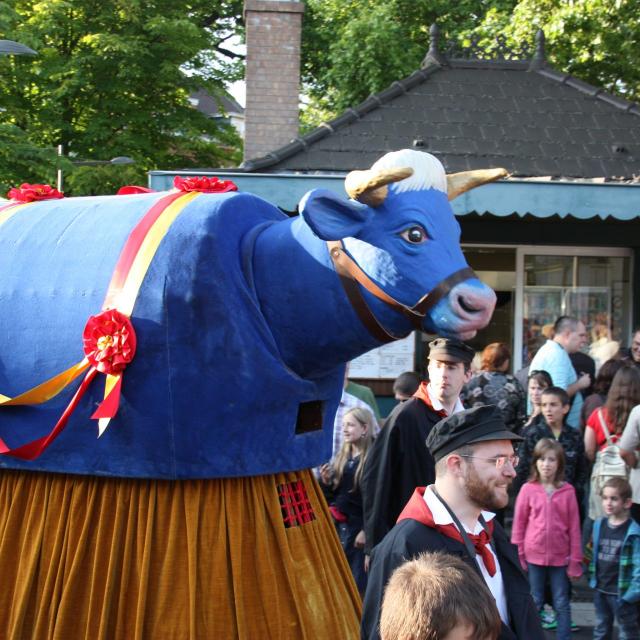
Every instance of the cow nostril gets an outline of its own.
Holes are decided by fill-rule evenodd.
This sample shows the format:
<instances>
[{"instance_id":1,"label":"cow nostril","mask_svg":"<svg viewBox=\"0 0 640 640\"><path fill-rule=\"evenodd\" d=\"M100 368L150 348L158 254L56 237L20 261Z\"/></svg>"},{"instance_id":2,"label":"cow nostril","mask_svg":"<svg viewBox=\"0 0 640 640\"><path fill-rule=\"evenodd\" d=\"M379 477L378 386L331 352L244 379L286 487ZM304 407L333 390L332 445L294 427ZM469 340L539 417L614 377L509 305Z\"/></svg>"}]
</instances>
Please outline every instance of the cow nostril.
<instances>
[{"instance_id":1,"label":"cow nostril","mask_svg":"<svg viewBox=\"0 0 640 640\"><path fill-rule=\"evenodd\" d=\"M458 299L459 304L461 308L465 311L469 313L476 313L480 311L480 309L475 308L468 304L462 296L459 296Z\"/></svg>"}]
</instances>

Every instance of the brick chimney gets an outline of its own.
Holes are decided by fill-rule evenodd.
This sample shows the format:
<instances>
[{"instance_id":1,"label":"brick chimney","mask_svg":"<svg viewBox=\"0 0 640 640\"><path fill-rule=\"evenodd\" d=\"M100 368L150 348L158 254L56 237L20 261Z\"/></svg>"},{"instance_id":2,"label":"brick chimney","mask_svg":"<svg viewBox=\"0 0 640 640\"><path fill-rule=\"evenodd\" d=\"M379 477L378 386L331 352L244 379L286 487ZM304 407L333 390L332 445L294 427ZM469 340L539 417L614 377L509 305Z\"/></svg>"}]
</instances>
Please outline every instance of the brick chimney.
<instances>
[{"instance_id":1,"label":"brick chimney","mask_svg":"<svg viewBox=\"0 0 640 640\"><path fill-rule=\"evenodd\" d=\"M245 0L244 8L246 41L246 94L244 159L248 160L263 156L269 152L285 145L298 136L299 122L300 59L302 15L305 9L302 2L283 0Z\"/></svg>"}]
</instances>

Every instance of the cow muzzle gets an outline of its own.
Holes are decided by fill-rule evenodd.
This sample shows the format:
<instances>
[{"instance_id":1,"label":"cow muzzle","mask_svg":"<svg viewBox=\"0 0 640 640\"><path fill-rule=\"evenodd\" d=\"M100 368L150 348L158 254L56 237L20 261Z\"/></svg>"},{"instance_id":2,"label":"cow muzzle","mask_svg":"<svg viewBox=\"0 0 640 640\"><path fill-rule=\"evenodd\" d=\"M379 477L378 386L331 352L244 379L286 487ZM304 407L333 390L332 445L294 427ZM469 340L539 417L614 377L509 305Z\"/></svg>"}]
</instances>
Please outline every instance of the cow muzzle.
<instances>
[{"instance_id":1,"label":"cow muzzle","mask_svg":"<svg viewBox=\"0 0 640 640\"><path fill-rule=\"evenodd\" d=\"M432 320L439 331L453 334L464 340L473 338L477 331L487 326L492 316L496 302L495 292L488 286L476 279L472 279L457 284L450 290L446 299L441 300L432 314Z\"/></svg>"}]
</instances>

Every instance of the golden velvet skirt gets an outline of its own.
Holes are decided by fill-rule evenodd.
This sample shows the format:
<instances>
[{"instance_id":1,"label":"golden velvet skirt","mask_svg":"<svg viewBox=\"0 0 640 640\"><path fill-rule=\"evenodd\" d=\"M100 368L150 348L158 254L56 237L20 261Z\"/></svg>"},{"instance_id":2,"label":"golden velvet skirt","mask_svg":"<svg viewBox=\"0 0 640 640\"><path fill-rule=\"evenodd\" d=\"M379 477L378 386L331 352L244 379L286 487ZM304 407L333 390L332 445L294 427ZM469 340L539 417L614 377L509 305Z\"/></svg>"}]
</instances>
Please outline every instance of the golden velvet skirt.
<instances>
[{"instance_id":1,"label":"golden velvet skirt","mask_svg":"<svg viewBox=\"0 0 640 640\"><path fill-rule=\"evenodd\" d=\"M172 481L107 478L0 470L0 637L4 640L50 640L269 639L358 639L360 608L359 596L319 487L309 471L236 479Z\"/></svg>"}]
</instances>

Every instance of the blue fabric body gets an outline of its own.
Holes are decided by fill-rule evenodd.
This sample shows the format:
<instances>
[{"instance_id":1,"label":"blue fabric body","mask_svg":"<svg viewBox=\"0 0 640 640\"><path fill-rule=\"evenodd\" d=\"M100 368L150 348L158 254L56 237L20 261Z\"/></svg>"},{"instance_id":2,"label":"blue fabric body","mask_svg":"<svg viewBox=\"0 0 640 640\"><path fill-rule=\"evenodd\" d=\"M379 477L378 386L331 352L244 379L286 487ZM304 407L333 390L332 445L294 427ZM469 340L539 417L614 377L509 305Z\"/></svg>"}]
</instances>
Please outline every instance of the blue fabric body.
<instances>
[{"instance_id":1,"label":"blue fabric body","mask_svg":"<svg viewBox=\"0 0 640 640\"><path fill-rule=\"evenodd\" d=\"M131 318L139 341L136 357L124 372L120 410L102 437L97 438L97 423L89 417L103 396L104 376L98 375L72 416L66 429L36 461L26 462L0 455L0 467L111 476L167 478L208 478L256 475L311 467L330 457L334 415L339 401L344 369L339 366L302 378L283 363L252 286L254 231L286 220L278 209L250 194L202 194L184 208L161 243L140 290ZM37 203L22 209L0 227L0 392L13 397L82 360L82 332L88 318L100 311L119 253L134 226L162 194L70 199ZM38 407L4 407L0 409L0 436L13 448L49 432L79 385L76 381L65 392ZM294 433L300 402L322 401L323 429L298 434Z\"/></svg>"}]
</instances>

